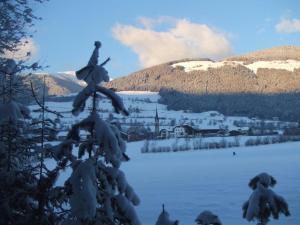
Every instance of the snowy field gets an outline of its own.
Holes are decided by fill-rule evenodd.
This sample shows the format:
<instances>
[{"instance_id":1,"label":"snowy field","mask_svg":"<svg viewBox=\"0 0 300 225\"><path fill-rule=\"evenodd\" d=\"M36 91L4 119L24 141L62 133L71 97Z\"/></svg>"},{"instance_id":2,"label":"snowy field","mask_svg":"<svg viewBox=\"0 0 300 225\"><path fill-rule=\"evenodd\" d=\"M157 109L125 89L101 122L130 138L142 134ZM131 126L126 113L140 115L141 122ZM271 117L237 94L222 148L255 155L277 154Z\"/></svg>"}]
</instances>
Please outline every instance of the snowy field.
<instances>
[{"instance_id":1,"label":"snowy field","mask_svg":"<svg viewBox=\"0 0 300 225\"><path fill-rule=\"evenodd\" d=\"M249 180L260 172L267 172L274 176L278 182L273 191L283 196L289 204L292 217L283 217L278 221L273 221L269 224L300 225L300 142L258 146L254 147L244 147L214 150L142 154L140 151L145 141L128 143L127 152L131 159L128 163L123 163L121 168L125 173L128 180L138 194L141 200L141 205L136 208L143 225L154 225L164 203L172 219L180 219L180 225L186 225L195 224L194 220L203 210L210 210L219 216L224 225L231 225L256 224L255 222L249 223L242 218L242 205L249 197L252 191L248 186ZM236 128L233 121L256 122L261 121L244 117L227 117L217 112L189 113L178 111L168 111L165 106L157 102L159 97L157 93L120 92L126 106L138 107L141 113L132 113L130 118L125 118L125 125L132 119L143 121L145 126L153 126L154 117L156 108L158 109L161 121L167 125L171 119L175 119L177 123L192 121L201 128L209 128L226 126L231 129ZM70 125L88 116L88 110L76 117L72 116L70 112L72 102L51 102L47 105L53 110L65 111L63 121ZM107 112L101 112L102 118L107 118L111 108L110 102L104 98L100 103L101 109L107 109ZM64 181L71 174L71 169L67 169L65 173L58 179L57 185L63 185ZM172 145L175 139L163 140L160 144ZM54 166L52 161L48 161L49 169ZM243 145L246 137L242 137L239 142ZM235 156L231 155L234 150L238 154ZM220 137L204 139L221 139ZM31 106L32 110L37 106ZM287 123L281 121L277 123Z\"/></svg>"},{"instance_id":2,"label":"snowy field","mask_svg":"<svg viewBox=\"0 0 300 225\"><path fill-rule=\"evenodd\" d=\"M161 210L161 204L164 203L172 219L176 219L180 220L180 225L184 225L195 224L194 220L201 211L206 210L210 210L217 214L225 225L257 224L253 222L249 223L242 218L242 204L247 200L251 193L251 189L247 186L250 179L259 173L263 172L267 172L274 176L278 183L273 190L287 199L292 216L288 217L281 217L279 221L272 220L269 224L294 225L300 225L300 142L288 143L254 147L244 147L220 150L179 152L173 153L141 154L140 149L144 142L134 142L128 144L127 151L132 160L127 163L123 163L121 168L125 171L127 178L141 198L141 205L137 207L138 214L141 220L143 225L154 225ZM232 154L233 149L238 154L234 157Z\"/></svg>"},{"instance_id":3,"label":"snowy field","mask_svg":"<svg viewBox=\"0 0 300 225\"><path fill-rule=\"evenodd\" d=\"M207 71L210 68L219 68L224 66L227 65L235 67L239 65L242 65L246 67L252 71L256 74L258 69L283 69L289 71L293 71L296 69L300 68L300 61L294 60L284 60L262 61L258 61L248 64L247 64L242 61L218 61L220 62L208 61L205 60L201 61L189 61L176 63L172 65L174 67L179 66L183 66L185 71L185 72L189 72L199 70L203 70Z\"/></svg>"}]
</instances>

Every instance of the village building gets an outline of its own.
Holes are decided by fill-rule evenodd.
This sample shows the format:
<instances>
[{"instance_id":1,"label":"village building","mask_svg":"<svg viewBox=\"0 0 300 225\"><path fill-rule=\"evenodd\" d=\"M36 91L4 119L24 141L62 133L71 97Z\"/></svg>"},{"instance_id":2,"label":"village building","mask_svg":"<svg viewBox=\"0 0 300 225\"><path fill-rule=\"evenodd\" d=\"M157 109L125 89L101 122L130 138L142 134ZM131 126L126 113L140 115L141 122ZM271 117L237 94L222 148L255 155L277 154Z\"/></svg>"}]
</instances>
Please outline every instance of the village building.
<instances>
[{"instance_id":1,"label":"village building","mask_svg":"<svg viewBox=\"0 0 300 225\"><path fill-rule=\"evenodd\" d=\"M169 130L165 129L162 129L161 128L159 137L162 138L162 139L175 137L176 138L190 137L201 136L222 136L227 134L226 130L222 129L202 129L196 128L186 124L183 125L178 125Z\"/></svg>"},{"instance_id":2,"label":"village building","mask_svg":"<svg viewBox=\"0 0 300 225\"><path fill-rule=\"evenodd\" d=\"M170 137L170 132L166 129L161 129L160 132L160 136L159 134L160 138L165 139Z\"/></svg>"}]
</instances>

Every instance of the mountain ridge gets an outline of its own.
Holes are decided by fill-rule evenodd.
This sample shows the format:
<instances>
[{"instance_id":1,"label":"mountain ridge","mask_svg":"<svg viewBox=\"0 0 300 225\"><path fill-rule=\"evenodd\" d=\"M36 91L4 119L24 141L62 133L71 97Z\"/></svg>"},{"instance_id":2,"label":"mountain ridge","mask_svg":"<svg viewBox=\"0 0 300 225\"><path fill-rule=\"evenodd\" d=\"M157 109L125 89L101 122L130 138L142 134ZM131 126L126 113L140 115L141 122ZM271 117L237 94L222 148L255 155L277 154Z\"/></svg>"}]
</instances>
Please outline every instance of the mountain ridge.
<instances>
[{"instance_id":1,"label":"mountain ridge","mask_svg":"<svg viewBox=\"0 0 300 225\"><path fill-rule=\"evenodd\" d=\"M300 91L300 46L280 46L267 49L265 49L238 56L228 58L222 61L215 62L208 59L190 59L178 60L158 65L135 72L127 76L116 79L108 83L106 86L121 91L159 91L166 88L188 93L260 93L270 94L271 93L296 92ZM186 65L190 66L188 73Z\"/></svg>"},{"instance_id":2,"label":"mountain ridge","mask_svg":"<svg viewBox=\"0 0 300 225\"><path fill-rule=\"evenodd\" d=\"M244 61L256 59L257 60L287 60L289 59L300 60L300 46L286 45L288 46L276 46L271 48L259 50L241 55L226 58L226 60L235 60Z\"/></svg>"},{"instance_id":3,"label":"mountain ridge","mask_svg":"<svg viewBox=\"0 0 300 225\"><path fill-rule=\"evenodd\" d=\"M51 96L64 96L81 91L85 84L78 80L77 79L75 75L73 76L69 74L63 73L50 74L48 73L35 73L37 74L32 74L25 76L22 78L22 82L25 86L25 90L30 93L31 87L30 82L33 86L38 96L42 95L42 91L44 76L45 78L45 82L46 86L45 91L46 97Z\"/></svg>"}]
</instances>

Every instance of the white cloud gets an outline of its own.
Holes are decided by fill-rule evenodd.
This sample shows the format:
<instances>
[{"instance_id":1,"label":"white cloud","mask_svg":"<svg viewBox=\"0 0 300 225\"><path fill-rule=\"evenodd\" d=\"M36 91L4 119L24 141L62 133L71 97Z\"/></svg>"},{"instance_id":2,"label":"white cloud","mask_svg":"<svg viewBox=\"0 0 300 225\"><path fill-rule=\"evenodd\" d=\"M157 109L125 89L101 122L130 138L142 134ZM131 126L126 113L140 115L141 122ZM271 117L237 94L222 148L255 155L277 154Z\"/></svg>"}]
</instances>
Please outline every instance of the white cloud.
<instances>
[{"instance_id":1,"label":"white cloud","mask_svg":"<svg viewBox=\"0 0 300 225\"><path fill-rule=\"evenodd\" d=\"M25 38L27 39L23 39L17 48L17 51L12 52L8 51L4 53L4 57L19 60L26 60L35 56L37 52L37 48L32 38Z\"/></svg>"},{"instance_id":2,"label":"white cloud","mask_svg":"<svg viewBox=\"0 0 300 225\"><path fill-rule=\"evenodd\" d=\"M169 61L186 58L190 58L205 57L215 59L219 59L231 55L232 51L231 45L225 34L214 29L204 24L193 23L186 19L177 19L170 17L160 17L156 19L142 17L138 20L143 26L142 28L130 25L117 24L112 28L113 36L123 44L131 48L134 52L138 54L139 60L142 65L146 67ZM154 29L158 25L165 26L163 31Z\"/></svg>"},{"instance_id":3,"label":"white cloud","mask_svg":"<svg viewBox=\"0 0 300 225\"><path fill-rule=\"evenodd\" d=\"M156 26L162 24L167 24L172 25L174 26L178 20L179 19L177 19L173 17L166 16L162 16L155 19L146 17L140 17L138 18L138 22L142 25L147 29L152 29Z\"/></svg>"},{"instance_id":4,"label":"white cloud","mask_svg":"<svg viewBox=\"0 0 300 225\"><path fill-rule=\"evenodd\" d=\"M277 24L276 24L275 28L278 33L293 33L300 32L300 19L293 19L289 20L289 19L282 18L280 22Z\"/></svg>"}]
</instances>

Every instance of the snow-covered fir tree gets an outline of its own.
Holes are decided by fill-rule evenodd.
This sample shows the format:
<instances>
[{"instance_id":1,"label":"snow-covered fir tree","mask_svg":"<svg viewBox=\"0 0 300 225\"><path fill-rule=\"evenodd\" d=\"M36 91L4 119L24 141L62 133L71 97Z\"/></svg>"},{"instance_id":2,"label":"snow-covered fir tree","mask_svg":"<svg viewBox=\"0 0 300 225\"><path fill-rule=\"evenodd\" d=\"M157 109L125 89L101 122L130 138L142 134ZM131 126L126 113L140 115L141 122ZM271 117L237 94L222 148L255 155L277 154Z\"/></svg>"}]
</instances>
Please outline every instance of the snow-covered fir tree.
<instances>
[{"instance_id":1,"label":"snow-covered fir tree","mask_svg":"<svg viewBox=\"0 0 300 225\"><path fill-rule=\"evenodd\" d=\"M46 224L55 224L56 213L50 202L48 201L49 197L45 198L48 194L50 189L53 185L56 177L54 171L45 171L44 176L40 177L39 174L40 169L35 162L37 155L35 149L36 144L27 134L28 128L29 109L19 101L20 97L27 96L21 81L24 76L18 76L25 71L30 71L42 68L36 62L29 66L24 60L30 56L30 52L26 52L22 54L18 53L19 48L27 44L27 40L32 36L28 28L33 26L35 20L41 19L33 14L32 4L37 3L43 3L45 0L21 1L12 0L10 1L1 1L0 6L0 24L1 28L0 37L0 209L1 213L0 220L0 224ZM17 57L18 61L12 59Z\"/></svg>"},{"instance_id":2,"label":"snow-covered fir tree","mask_svg":"<svg viewBox=\"0 0 300 225\"><path fill-rule=\"evenodd\" d=\"M0 224L27 224L34 223L38 224L42 217L42 213L38 215L38 196L40 192L39 184L37 175L39 170L32 163L35 157L34 148L34 143L25 133L27 123L24 119L29 118L29 109L18 101L18 97L22 88L19 83L18 74L24 67L21 62L17 63L11 59L6 59L2 58L0 67L1 91L0 116L0 204L0 212L1 210Z\"/></svg>"},{"instance_id":3,"label":"snow-covered fir tree","mask_svg":"<svg viewBox=\"0 0 300 225\"><path fill-rule=\"evenodd\" d=\"M204 211L200 213L197 217L195 221L197 224L202 225L222 225L221 221L220 220L217 215L216 215L209 211Z\"/></svg>"},{"instance_id":4,"label":"snow-covered fir tree","mask_svg":"<svg viewBox=\"0 0 300 225\"><path fill-rule=\"evenodd\" d=\"M174 221L170 219L169 213L165 210L164 203L162 206L162 211L159 216L157 220L155 225L178 225L179 223L179 221L177 220Z\"/></svg>"},{"instance_id":5,"label":"snow-covered fir tree","mask_svg":"<svg viewBox=\"0 0 300 225\"><path fill-rule=\"evenodd\" d=\"M257 220L259 225L264 225L268 223L270 219L271 215L272 215L274 219L278 219L281 213L285 215L285 216L289 216L290 214L287 203L283 197L275 193L270 187L274 187L277 182L272 176L266 173L261 173L256 176L249 181L249 187L254 190L248 201L245 202L243 206L243 216L246 220L250 221Z\"/></svg>"},{"instance_id":6,"label":"snow-covered fir tree","mask_svg":"<svg viewBox=\"0 0 300 225\"><path fill-rule=\"evenodd\" d=\"M63 192L59 191L70 206L70 213L60 210L64 216L64 225L96 224L99 225L105 224L110 225L114 224L135 225L141 224L135 211L134 207L140 203L139 198L132 187L127 181L124 173L120 168L122 162L130 159L125 153L126 145L122 139L118 128L109 122L101 119L99 113L99 107L96 100L101 96L105 96L110 99L114 108L116 113L128 114L123 104L122 100L115 92L99 85L103 81L109 81L108 73L103 66L109 61L109 57L104 63L98 65L98 53L101 43L96 41L94 50L87 66L76 72L77 78L85 81L87 85L76 97L73 103L73 108L72 112L75 116L84 111L87 100L91 97L92 103L91 110L88 117L73 125L66 138L61 144L50 150L53 155L62 167L71 166L73 171L70 177L66 180ZM84 137L80 134L82 130L89 134ZM77 151L75 145L79 146Z\"/></svg>"}]
</instances>

